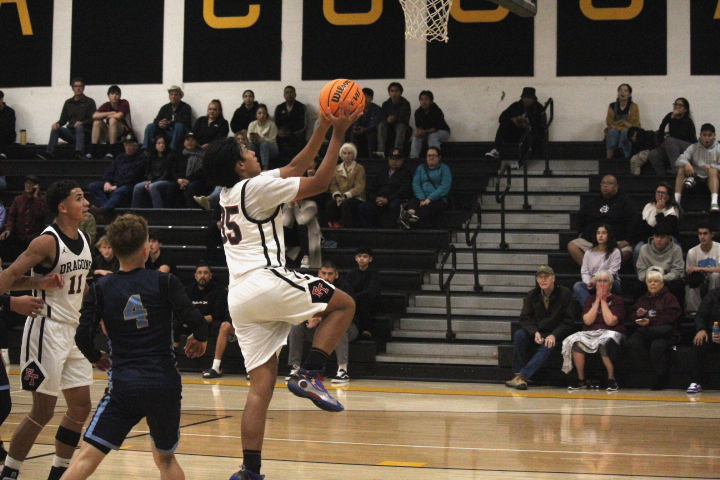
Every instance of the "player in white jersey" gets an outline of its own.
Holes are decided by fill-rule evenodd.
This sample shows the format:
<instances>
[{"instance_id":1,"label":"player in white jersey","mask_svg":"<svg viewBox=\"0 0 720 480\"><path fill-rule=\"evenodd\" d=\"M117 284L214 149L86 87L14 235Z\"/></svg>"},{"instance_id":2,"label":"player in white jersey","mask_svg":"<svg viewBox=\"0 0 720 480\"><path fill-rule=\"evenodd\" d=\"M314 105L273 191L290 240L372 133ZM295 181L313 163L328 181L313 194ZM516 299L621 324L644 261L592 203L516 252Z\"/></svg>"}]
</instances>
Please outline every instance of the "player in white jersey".
<instances>
[{"instance_id":1,"label":"player in white jersey","mask_svg":"<svg viewBox=\"0 0 720 480\"><path fill-rule=\"evenodd\" d=\"M300 372L289 381L288 387L294 394L310 399L321 408L332 411L340 411L344 408L325 390L320 376L329 355L335 348L353 317L355 306L351 297L319 278L286 270L281 207L283 203L300 200L326 191L332 178L345 132L361 113L359 108L353 115L342 113L328 120L321 116L318 125L306 147L286 167L261 173L261 166L254 153L231 138L211 144L203 160L203 168L210 182L223 187L220 197L223 227L221 231L230 275L228 306L248 372L252 380L243 415L241 431L244 465L231 479L236 480L260 479L261 454L267 413L278 371L277 351L286 343L291 326L315 317L323 317L314 338L313 347ZM324 159L313 177L302 177L313 161L331 124L333 133Z\"/></svg>"},{"instance_id":2,"label":"player in white jersey","mask_svg":"<svg viewBox=\"0 0 720 480\"><path fill-rule=\"evenodd\" d=\"M30 412L21 422L13 434L7 458L0 479L15 479L37 436L45 425L52 419L58 395L61 390L67 403L67 410L60 423L55 439L55 456L48 480L59 480L69 464L80 438L80 433L91 408L89 387L92 383L92 367L76 347L74 338L87 277L91 263L89 239L79 229L79 223L86 219L89 205L77 183L72 181L60 181L51 185L47 192L47 204L56 217L54 223L35 239L10 267L0 273L0 293L6 292L10 285L14 287L25 272L32 270L33 276L28 281L46 303L38 317L27 317L21 352L21 378L23 389L31 391L33 402ZM53 291L45 289L53 280L60 288Z\"/></svg>"}]
</instances>

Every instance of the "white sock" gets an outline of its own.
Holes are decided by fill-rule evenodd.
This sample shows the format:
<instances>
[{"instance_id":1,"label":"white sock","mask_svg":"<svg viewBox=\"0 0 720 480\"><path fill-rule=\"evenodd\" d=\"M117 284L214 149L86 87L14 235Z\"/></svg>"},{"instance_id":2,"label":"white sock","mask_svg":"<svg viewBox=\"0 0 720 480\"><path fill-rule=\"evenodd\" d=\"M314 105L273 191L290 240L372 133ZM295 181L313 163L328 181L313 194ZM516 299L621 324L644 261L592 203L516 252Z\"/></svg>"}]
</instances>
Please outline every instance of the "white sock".
<instances>
[{"instance_id":1,"label":"white sock","mask_svg":"<svg viewBox=\"0 0 720 480\"><path fill-rule=\"evenodd\" d=\"M71 460L72 459L65 459L55 455L53 459L52 465L53 467L57 467L68 468L70 464Z\"/></svg>"},{"instance_id":2,"label":"white sock","mask_svg":"<svg viewBox=\"0 0 720 480\"><path fill-rule=\"evenodd\" d=\"M222 359L215 359L213 360L212 369L219 373L220 372L221 360Z\"/></svg>"},{"instance_id":3,"label":"white sock","mask_svg":"<svg viewBox=\"0 0 720 480\"><path fill-rule=\"evenodd\" d=\"M680 204L682 194L680 193L675 193L675 199L676 203Z\"/></svg>"},{"instance_id":4,"label":"white sock","mask_svg":"<svg viewBox=\"0 0 720 480\"><path fill-rule=\"evenodd\" d=\"M16 470L20 470L23 464L23 461L19 461L14 459L7 455L4 465L9 468Z\"/></svg>"},{"instance_id":5,"label":"white sock","mask_svg":"<svg viewBox=\"0 0 720 480\"><path fill-rule=\"evenodd\" d=\"M718 203L718 195L717 193L713 193L712 195L711 193L711 203Z\"/></svg>"},{"instance_id":6,"label":"white sock","mask_svg":"<svg viewBox=\"0 0 720 480\"><path fill-rule=\"evenodd\" d=\"M345 370L347 373L347 364L341 364L338 366L339 370Z\"/></svg>"}]
</instances>

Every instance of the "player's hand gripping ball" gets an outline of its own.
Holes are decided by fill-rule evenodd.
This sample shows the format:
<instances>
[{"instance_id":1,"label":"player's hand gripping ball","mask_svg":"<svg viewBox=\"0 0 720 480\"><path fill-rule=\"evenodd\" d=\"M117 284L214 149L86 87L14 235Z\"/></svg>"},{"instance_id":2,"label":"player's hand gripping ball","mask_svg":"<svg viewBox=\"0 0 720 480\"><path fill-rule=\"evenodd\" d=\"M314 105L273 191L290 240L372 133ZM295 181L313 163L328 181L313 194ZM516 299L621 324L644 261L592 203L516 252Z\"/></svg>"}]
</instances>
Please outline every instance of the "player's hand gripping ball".
<instances>
[{"instance_id":1,"label":"player's hand gripping ball","mask_svg":"<svg viewBox=\"0 0 720 480\"><path fill-rule=\"evenodd\" d=\"M360 86L352 80L344 79L336 79L326 84L320 92L319 101L319 109L325 118L329 118L329 114L336 115L342 105L346 114L350 114L358 110L363 111L365 107L365 97Z\"/></svg>"}]
</instances>

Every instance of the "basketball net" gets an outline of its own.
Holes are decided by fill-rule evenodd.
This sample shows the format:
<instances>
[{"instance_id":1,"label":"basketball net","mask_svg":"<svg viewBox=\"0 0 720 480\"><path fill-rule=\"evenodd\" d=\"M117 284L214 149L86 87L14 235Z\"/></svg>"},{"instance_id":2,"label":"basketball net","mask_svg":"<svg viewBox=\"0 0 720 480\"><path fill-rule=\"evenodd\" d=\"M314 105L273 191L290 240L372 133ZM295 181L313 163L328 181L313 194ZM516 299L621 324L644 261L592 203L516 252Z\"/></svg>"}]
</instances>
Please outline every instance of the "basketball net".
<instances>
[{"instance_id":1,"label":"basketball net","mask_svg":"<svg viewBox=\"0 0 720 480\"><path fill-rule=\"evenodd\" d=\"M413 38L429 42L435 40L448 42L447 28L450 10L453 0L399 0L404 12L406 24L406 38Z\"/></svg>"}]
</instances>

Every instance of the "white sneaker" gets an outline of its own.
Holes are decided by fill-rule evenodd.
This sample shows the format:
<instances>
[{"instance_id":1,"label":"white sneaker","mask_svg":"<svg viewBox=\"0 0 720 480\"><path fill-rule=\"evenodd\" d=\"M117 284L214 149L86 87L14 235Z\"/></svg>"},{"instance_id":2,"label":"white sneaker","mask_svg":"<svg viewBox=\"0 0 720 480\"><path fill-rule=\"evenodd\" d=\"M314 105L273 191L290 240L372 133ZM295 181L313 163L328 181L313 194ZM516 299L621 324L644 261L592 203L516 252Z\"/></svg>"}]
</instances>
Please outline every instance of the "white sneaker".
<instances>
[{"instance_id":1,"label":"white sneaker","mask_svg":"<svg viewBox=\"0 0 720 480\"><path fill-rule=\"evenodd\" d=\"M493 148L493 149L485 154L485 156L494 158L499 159L500 157L500 155L497 149Z\"/></svg>"},{"instance_id":2,"label":"white sneaker","mask_svg":"<svg viewBox=\"0 0 720 480\"><path fill-rule=\"evenodd\" d=\"M698 393L702 392L702 388L700 384L695 383L691 383L689 387L687 389L687 393L691 394Z\"/></svg>"},{"instance_id":3,"label":"white sneaker","mask_svg":"<svg viewBox=\"0 0 720 480\"><path fill-rule=\"evenodd\" d=\"M339 369L336 376L332 378L331 383L335 385L348 384L350 380L350 378L346 370L342 369Z\"/></svg>"},{"instance_id":4,"label":"white sneaker","mask_svg":"<svg viewBox=\"0 0 720 480\"><path fill-rule=\"evenodd\" d=\"M306 255L302 257L300 267L304 269L310 269L309 256Z\"/></svg>"},{"instance_id":5,"label":"white sneaker","mask_svg":"<svg viewBox=\"0 0 720 480\"><path fill-rule=\"evenodd\" d=\"M299 365L295 365L295 363L292 367L292 368L289 375L285 377L285 381L287 384L291 378L291 376L297 374L301 368Z\"/></svg>"},{"instance_id":6,"label":"white sneaker","mask_svg":"<svg viewBox=\"0 0 720 480\"><path fill-rule=\"evenodd\" d=\"M710 212L716 212L720 211L720 205L719 207L718 203L712 203L710 207Z\"/></svg>"},{"instance_id":7,"label":"white sneaker","mask_svg":"<svg viewBox=\"0 0 720 480\"><path fill-rule=\"evenodd\" d=\"M211 209L210 200L209 202L209 197L205 196L193 196L194 201L198 204L206 211L210 211Z\"/></svg>"}]
</instances>

